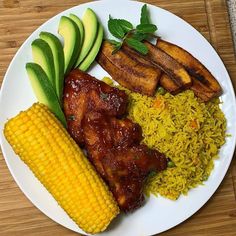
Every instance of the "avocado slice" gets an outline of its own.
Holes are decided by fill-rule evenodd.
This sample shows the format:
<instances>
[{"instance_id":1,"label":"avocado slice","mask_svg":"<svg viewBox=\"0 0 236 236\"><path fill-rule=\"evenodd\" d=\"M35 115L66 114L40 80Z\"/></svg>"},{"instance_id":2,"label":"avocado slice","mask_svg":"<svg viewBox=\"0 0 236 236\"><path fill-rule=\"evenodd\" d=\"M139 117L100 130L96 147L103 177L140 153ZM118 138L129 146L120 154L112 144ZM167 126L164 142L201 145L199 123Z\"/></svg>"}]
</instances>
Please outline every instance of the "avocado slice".
<instances>
[{"instance_id":1,"label":"avocado slice","mask_svg":"<svg viewBox=\"0 0 236 236\"><path fill-rule=\"evenodd\" d=\"M55 115L61 122L66 128L66 120L63 112L60 106L58 98L53 87L44 71L41 66L35 63L27 63L26 66L27 73L31 83L32 87L37 98L40 103L42 103L48 107Z\"/></svg>"},{"instance_id":2,"label":"avocado slice","mask_svg":"<svg viewBox=\"0 0 236 236\"><path fill-rule=\"evenodd\" d=\"M48 43L41 39L37 39L33 41L31 45L32 49L32 53L34 62L40 65L45 72L53 87L55 88L55 72L53 56L50 46L49 47Z\"/></svg>"},{"instance_id":3,"label":"avocado slice","mask_svg":"<svg viewBox=\"0 0 236 236\"><path fill-rule=\"evenodd\" d=\"M49 46L51 49L53 56L55 71L55 81L56 93L59 99L61 105L62 101L62 97L64 81L64 54L62 45L60 41L54 34L47 32L41 32L39 36L40 36L40 38L47 42Z\"/></svg>"},{"instance_id":4,"label":"avocado slice","mask_svg":"<svg viewBox=\"0 0 236 236\"><path fill-rule=\"evenodd\" d=\"M98 53L102 43L103 39L103 27L100 23L98 27L98 32L97 37L92 48L89 52L87 56L85 58L81 63L79 66L79 69L83 71L86 71L90 66L95 59Z\"/></svg>"},{"instance_id":5,"label":"avocado slice","mask_svg":"<svg viewBox=\"0 0 236 236\"><path fill-rule=\"evenodd\" d=\"M68 74L75 63L78 56L79 50L80 38L78 26L74 23L74 21L69 18L65 16L62 16L60 20L58 31L59 34L63 37L64 41L64 49L63 47L64 55L64 61L65 59L64 68L64 75Z\"/></svg>"},{"instance_id":6,"label":"avocado slice","mask_svg":"<svg viewBox=\"0 0 236 236\"><path fill-rule=\"evenodd\" d=\"M82 18L82 20L84 27L84 39L83 43L79 56L75 65L75 67L78 67L79 65L84 59L85 58L92 47L94 43L97 34L97 30L98 24L96 15L89 7L85 12Z\"/></svg>"},{"instance_id":7,"label":"avocado slice","mask_svg":"<svg viewBox=\"0 0 236 236\"><path fill-rule=\"evenodd\" d=\"M80 35L80 39L79 52L81 48L83 43L84 37L84 27L82 22L79 17L71 13L70 15L69 13L69 18L73 20L75 22L79 29Z\"/></svg>"}]
</instances>

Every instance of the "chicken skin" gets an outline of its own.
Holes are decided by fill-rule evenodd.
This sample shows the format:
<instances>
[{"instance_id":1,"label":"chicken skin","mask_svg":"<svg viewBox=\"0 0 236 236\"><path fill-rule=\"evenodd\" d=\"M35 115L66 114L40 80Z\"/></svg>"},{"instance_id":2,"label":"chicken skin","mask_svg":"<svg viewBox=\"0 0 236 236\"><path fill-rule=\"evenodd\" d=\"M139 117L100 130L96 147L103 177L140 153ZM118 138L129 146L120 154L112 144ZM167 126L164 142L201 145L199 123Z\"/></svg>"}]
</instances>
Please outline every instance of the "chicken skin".
<instances>
[{"instance_id":1,"label":"chicken skin","mask_svg":"<svg viewBox=\"0 0 236 236\"><path fill-rule=\"evenodd\" d=\"M120 120L116 118L110 118L102 113L94 112L90 112L85 115L82 121L83 132L86 148L88 152L88 157L102 177L106 181L119 205L120 209L126 212L133 210L141 206L144 200L143 191L143 185L148 174L152 171L160 171L166 169L166 159L164 155L155 150L150 149L145 145L140 145L139 143L142 137L139 126L128 119Z\"/></svg>"},{"instance_id":2,"label":"chicken skin","mask_svg":"<svg viewBox=\"0 0 236 236\"><path fill-rule=\"evenodd\" d=\"M143 186L146 178L151 171L160 171L165 169L167 165L167 161L164 155L155 150L149 149L146 145L140 144L142 137L142 131L139 125L124 117L127 111L128 98L124 91L114 88L79 70L73 70L65 80L64 97L64 111L66 116L68 127L68 131L77 143L85 148L88 154L88 157L95 167L97 171L108 185L118 203L120 209L126 212L133 210L141 206L144 200L143 191Z\"/></svg>"},{"instance_id":3,"label":"chicken skin","mask_svg":"<svg viewBox=\"0 0 236 236\"><path fill-rule=\"evenodd\" d=\"M82 128L80 124L83 117L85 113L91 110L96 111L103 112L110 116L119 116L123 115L126 111L128 102L128 98L124 91L114 88L99 80L79 70L73 70L68 76L65 81L64 94L63 98L64 102L64 112L65 114L69 132L75 141L80 145L84 145L82 133Z\"/></svg>"}]
</instances>

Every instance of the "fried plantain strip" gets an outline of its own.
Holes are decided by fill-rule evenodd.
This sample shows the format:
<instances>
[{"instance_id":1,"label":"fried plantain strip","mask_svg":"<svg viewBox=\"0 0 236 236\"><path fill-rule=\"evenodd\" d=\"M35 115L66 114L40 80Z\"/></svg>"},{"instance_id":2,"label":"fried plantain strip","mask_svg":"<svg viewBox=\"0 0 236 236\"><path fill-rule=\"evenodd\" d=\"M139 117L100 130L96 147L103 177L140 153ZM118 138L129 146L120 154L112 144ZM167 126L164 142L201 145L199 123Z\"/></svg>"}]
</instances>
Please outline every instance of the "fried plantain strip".
<instances>
[{"instance_id":1,"label":"fried plantain strip","mask_svg":"<svg viewBox=\"0 0 236 236\"><path fill-rule=\"evenodd\" d=\"M172 57L184 66L190 75L196 79L202 84L204 88L208 87L214 92L214 96L218 96L222 93L222 89L218 82L206 67L198 60L184 49L178 46L163 40L159 39L156 44L157 48L161 49ZM199 94L205 90L202 90L198 92ZM196 85L196 81L194 85L195 86ZM194 86L194 91L196 88L196 86L195 88ZM198 82L198 86L200 86Z\"/></svg>"},{"instance_id":2,"label":"fried plantain strip","mask_svg":"<svg viewBox=\"0 0 236 236\"><path fill-rule=\"evenodd\" d=\"M145 44L148 48L149 51L148 54L144 57L150 60L154 63L174 81L177 85L181 87L186 88L190 87L192 83L191 79L188 73L182 65L169 55L165 52L149 42L146 41Z\"/></svg>"},{"instance_id":3,"label":"fried plantain strip","mask_svg":"<svg viewBox=\"0 0 236 236\"><path fill-rule=\"evenodd\" d=\"M145 65L151 66L155 68L156 68L156 70L160 71L162 74L159 83L160 85L169 92L173 94L178 94L176 93L183 91L182 86L179 85L167 75L166 74L161 72L162 71L148 58L146 58L142 56L134 50L124 44L121 49L135 60L137 60L141 63Z\"/></svg>"},{"instance_id":4,"label":"fried plantain strip","mask_svg":"<svg viewBox=\"0 0 236 236\"><path fill-rule=\"evenodd\" d=\"M191 88L191 89L197 97L201 98L202 100L206 102L210 100L211 99L216 96L215 92L210 89L209 88L194 77L192 77L192 81L193 81Z\"/></svg>"},{"instance_id":5,"label":"fried plantain strip","mask_svg":"<svg viewBox=\"0 0 236 236\"><path fill-rule=\"evenodd\" d=\"M112 77L115 80L121 85L133 91L141 93L146 95L153 96L159 80L161 75L160 70L156 70L155 68L151 66L145 65L137 60L135 60L130 56L126 53L121 50L112 55L113 49L114 51L113 45L106 41L104 41L97 57L98 62Z\"/></svg>"},{"instance_id":6,"label":"fried plantain strip","mask_svg":"<svg viewBox=\"0 0 236 236\"><path fill-rule=\"evenodd\" d=\"M177 84L167 75L163 73L160 79L160 80L159 84L165 89L169 92L174 95L184 90L183 89L183 88Z\"/></svg>"},{"instance_id":7,"label":"fried plantain strip","mask_svg":"<svg viewBox=\"0 0 236 236\"><path fill-rule=\"evenodd\" d=\"M156 69L161 75L161 69L154 64L150 59L143 56L139 53L125 44L124 43L121 49L124 53L131 57L133 60L138 61L142 64L146 66L150 66Z\"/></svg>"}]
</instances>

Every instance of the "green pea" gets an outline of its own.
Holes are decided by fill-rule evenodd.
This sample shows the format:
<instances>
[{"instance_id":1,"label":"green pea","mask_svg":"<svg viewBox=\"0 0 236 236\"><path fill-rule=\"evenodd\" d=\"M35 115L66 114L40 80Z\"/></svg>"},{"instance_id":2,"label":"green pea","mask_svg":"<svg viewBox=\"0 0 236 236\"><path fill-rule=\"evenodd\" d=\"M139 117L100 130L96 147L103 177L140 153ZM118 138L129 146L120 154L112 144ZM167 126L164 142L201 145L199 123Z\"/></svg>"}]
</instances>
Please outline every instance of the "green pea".
<instances>
[{"instance_id":1,"label":"green pea","mask_svg":"<svg viewBox=\"0 0 236 236\"><path fill-rule=\"evenodd\" d=\"M175 167L175 166L174 162L170 161L167 163L167 166L170 168Z\"/></svg>"},{"instance_id":2,"label":"green pea","mask_svg":"<svg viewBox=\"0 0 236 236\"><path fill-rule=\"evenodd\" d=\"M163 87L159 87L157 91L158 91L158 94L163 95L166 93L165 89Z\"/></svg>"}]
</instances>

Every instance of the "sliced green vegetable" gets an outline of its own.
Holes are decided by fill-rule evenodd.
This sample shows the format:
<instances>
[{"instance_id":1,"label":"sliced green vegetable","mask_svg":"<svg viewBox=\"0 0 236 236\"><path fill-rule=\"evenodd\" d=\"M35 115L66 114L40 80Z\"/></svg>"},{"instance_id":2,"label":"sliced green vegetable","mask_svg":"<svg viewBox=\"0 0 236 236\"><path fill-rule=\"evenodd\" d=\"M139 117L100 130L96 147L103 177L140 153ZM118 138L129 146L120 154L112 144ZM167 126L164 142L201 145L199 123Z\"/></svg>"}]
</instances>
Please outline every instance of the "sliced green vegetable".
<instances>
[{"instance_id":1,"label":"sliced green vegetable","mask_svg":"<svg viewBox=\"0 0 236 236\"><path fill-rule=\"evenodd\" d=\"M85 12L82 18L82 20L84 27L84 39L82 47L78 58L75 64L75 67L78 67L81 62L82 62L89 52L93 45L95 41L97 33L98 24L96 15L89 7Z\"/></svg>"},{"instance_id":2,"label":"sliced green vegetable","mask_svg":"<svg viewBox=\"0 0 236 236\"><path fill-rule=\"evenodd\" d=\"M84 39L84 27L82 22L79 17L73 14L69 14L69 18L73 20L75 22L79 29L80 35L80 40L79 51L81 50Z\"/></svg>"},{"instance_id":3,"label":"sliced green vegetable","mask_svg":"<svg viewBox=\"0 0 236 236\"><path fill-rule=\"evenodd\" d=\"M57 96L53 87L46 74L40 65L39 65L35 63L27 63L26 66L27 73L31 83L34 92L39 102L42 103L48 107L55 115L61 122L66 128L66 120L63 112L60 106L60 104Z\"/></svg>"},{"instance_id":4,"label":"sliced green vegetable","mask_svg":"<svg viewBox=\"0 0 236 236\"><path fill-rule=\"evenodd\" d=\"M64 45L63 49L64 53L64 61L65 59L64 68L64 75L68 74L75 63L77 58L78 58L79 49L80 41L80 34L79 29L75 22L69 18L65 16L62 16L60 20L58 32L63 38L64 40Z\"/></svg>"},{"instance_id":5,"label":"sliced green vegetable","mask_svg":"<svg viewBox=\"0 0 236 236\"><path fill-rule=\"evenodd\" d=\"M31 45L32 47L32 53L34 62L40 65L45 72L53 87L56 88L55 81L55 70L53 56L52 51L48 43L41 39L37 39L33 41Z\"/></svg>"},{"instance_id":6,"label":"sliced green vegetable","mask_svg":"<svg viewBox=\"0 0 236 236\"><path fill-rule=\"evenodd\" d=\"M40 34L40 38L47 42L51 49L53 56L55 71L55 81L56 93L59 99L61 105L62 99L63 88L64 82L64 54L62 45L60 41L56 36L51 33L47 32L41 32Z\"/></svg>"},{"instance_id":7,"label":"sliced green vegetable","mask_svg":"<svg viewBox=\"0 0 236 236\"><path fill-rule=\"evenodd\" d=\"M99 24L97 37L94 44L92 48L86 57L79 66L79 69L83 71L86 71L95 59L98 53L102 43L103 39L103 28L101 24Z\"/></svg>"}]
</instances>

